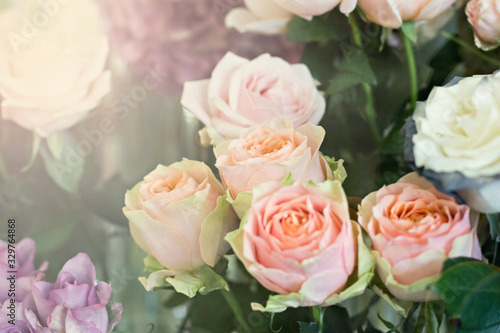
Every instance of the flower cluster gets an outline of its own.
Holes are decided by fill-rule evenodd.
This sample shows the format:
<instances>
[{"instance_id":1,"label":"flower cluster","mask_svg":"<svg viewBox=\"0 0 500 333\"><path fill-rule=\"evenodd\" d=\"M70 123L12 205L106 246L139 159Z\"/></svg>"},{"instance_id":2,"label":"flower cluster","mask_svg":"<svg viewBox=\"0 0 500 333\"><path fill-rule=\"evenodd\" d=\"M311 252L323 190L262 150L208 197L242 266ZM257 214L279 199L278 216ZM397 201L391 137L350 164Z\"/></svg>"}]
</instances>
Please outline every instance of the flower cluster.
<instances>
[{"instance_id":1,"label":"flower cluster","mask_svg":"<svg viewBox=\"0 0 500 333\"><path fill-rule=\"evenodd\" d=\"M3 305L0 311L0 332L33 333L64 333L83 332L110 333L120 320L123 309L120 303L109 304L112 291L111 286L104 282L96 282L95 268L90 259L85 253L80 253L68 260L59 273L55 283L45 282L44 272L47 267L47 262L43 263L39 269L34 269L35 243L30 239L24 239L16 245L16 261L15 268L16 274L13 281L3 278L0 287L2 291L2 297L10 297L0 299ZM0 241L1 266L4 272L12 270L7 268L7 255L8 243ZM11 288L10 284L15 284L16 288ZM8 294L9 289L14 290Z\"/></svg>"},{"instance_id":2,"label":"flower cluster","mask_svg":"<svg viewBox=\"0 0 500 333\"><path fill-rule=\"evenodd\" d=\"M200 133L202 144L212 143L222 183L217 180L208 166L200 162L185 160L167 167L160 165L126 194L124 212L130 222L130 230L138 245L150 255L146 260L146 268L152 274L142 281L148 290L168 284L189 296L228 286L212 269L229 248L224 238L251 275L266 288L277 294L270 296L266 305L252 304L253 310L279 312L289 307L326 306L338 303L364 292L376 271L386 289L373 286L375 292L389 299L395 297L402 300L419 301L436 298L429 290L429 286L438 280L444 263L447 259L461 256L482 259L476 232L479 215L452 197L440 192L429 182L414 173L367 196L360 204L357 214L352 214L342 183L346 176L342 162L323 156L319 151L326 131L316 125L324 114L325 101L317 89L308 68L303 65L290 65L281 59L264 55L253 60L247 60L230 53L222 59L209 80L186 83L182 102L186 110L197 116L206 126ZM367 231L372 241L366 244L362 229Z\"/></svg>"}]
</instances>

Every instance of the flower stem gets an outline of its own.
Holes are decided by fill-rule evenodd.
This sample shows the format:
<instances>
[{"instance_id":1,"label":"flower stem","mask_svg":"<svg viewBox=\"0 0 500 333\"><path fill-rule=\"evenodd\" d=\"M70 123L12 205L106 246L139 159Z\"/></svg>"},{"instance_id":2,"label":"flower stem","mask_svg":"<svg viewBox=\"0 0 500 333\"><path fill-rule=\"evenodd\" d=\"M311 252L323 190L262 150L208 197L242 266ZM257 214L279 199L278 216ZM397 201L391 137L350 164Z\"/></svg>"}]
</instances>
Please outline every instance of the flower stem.
<instances>
[{"instance_id":1,"label":"flower stem","mask_svg":"<svg viewBox=\"0 0 500 333\"><path fill-rule=\"evenodd\" d=\"M418 83L417 68L416 64L415 57L411 41L406 35L407 34L402 33L403 39L404 44L407 57L408 67L410 77L411 91L411 108L412 112L416 107L416 104L418 100Z\"/></svg>"},{"instance_id":2,"label":"flower stem","mask_svg":"<svg viewBox=\"0 0 500 333\"><path fill-rule=\"evenodd\" d=\"M484 53L474 46L469 45L468 43L457 37L445 31L441 31L441 35L451 41L460 46L467 51L475 55L489 63L500 68L500 61L489 56Z\"/></svg>"},{"instance_id":3,"label":"flower stem","mask_svg":"<svg viewBox=\"0 0 500 333\"><path fill-rule=\"evenodd\" d=\"M380 141L381 137L376 120L376 114L374 106L373 92L372 88L369 83L364 82L362 84L366 99L365 113L369 124L376 142L378 143ZM348 17L351 28L353 35L354 42L357 47L362 48L363 44L361 33L359 27L355 18L353 14L348 16Z\"/></svg>"},{"instance_id":4,"label":"flower stem","mask_svg":"<svg viewBox=\"0 0 500 333\"><path fill-rule=\"evenodd\" d=\"M313 309L313 314L315 321L317 321L319 325L319 333L322 333L324 328L324 318L325 308L319 306L315 306Z\"/></svg>"},{"instance_id":5,"label":"flower stem","mask_svg":"<svg viewBox=\"0 0 500 333\"><path fill-rule=\"evenodd\" d=\"M243 315L241 308L238 303L236 298L232 292L224 289L220 289L221 293L224 298L236 317L237 320L240 325L242 332L247 333L251 333L251 330L244 318Z\"/></svg>"}]
</instances>

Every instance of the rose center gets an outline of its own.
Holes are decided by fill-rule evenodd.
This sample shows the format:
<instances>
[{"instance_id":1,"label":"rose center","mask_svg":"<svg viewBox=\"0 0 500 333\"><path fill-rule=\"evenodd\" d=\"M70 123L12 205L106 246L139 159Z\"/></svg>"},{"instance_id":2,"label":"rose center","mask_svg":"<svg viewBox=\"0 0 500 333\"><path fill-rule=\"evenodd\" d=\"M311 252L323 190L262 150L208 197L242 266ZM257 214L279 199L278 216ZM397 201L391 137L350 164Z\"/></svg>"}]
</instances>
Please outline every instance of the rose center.
<instances>
[{"instance_id":1,"label":"rose center","mask_svg":"<svg viewBox=\"0 0 500 333\"><path fill-rule=\"evenodd\" d=\"M170 192L175 189L182 185L182 180L183 176L184 175L180 174L178 176L170 177L165 178L157 181L151 186L151 191L154 193Z\"/></svg>"},{"instance_id":2,"label":"rose center","mask_svg":"<svg viewBox=\"0 0 500 333\"><path fill-rule=\"evenodd\" d=\"M259 137L257 138L253 138L247 141L245 145L245 149L248 150L251 156L260 156L274 154L281 150L290 143L290 139L285 139L275 136L267 136L263 138Z\"/></svg>"},{"instance_id":3,"label":"rose center","mask_svg":"<svg viewBox=\"0 0 500 333\"><path fill-rule=\"evenodd\" d=\"M302 226L308 222L309 218L308 214L304 212L287 212L281 219L281 223L284 233L290 235L294 235L298 234Z\"/></svg>"}]
</instances>

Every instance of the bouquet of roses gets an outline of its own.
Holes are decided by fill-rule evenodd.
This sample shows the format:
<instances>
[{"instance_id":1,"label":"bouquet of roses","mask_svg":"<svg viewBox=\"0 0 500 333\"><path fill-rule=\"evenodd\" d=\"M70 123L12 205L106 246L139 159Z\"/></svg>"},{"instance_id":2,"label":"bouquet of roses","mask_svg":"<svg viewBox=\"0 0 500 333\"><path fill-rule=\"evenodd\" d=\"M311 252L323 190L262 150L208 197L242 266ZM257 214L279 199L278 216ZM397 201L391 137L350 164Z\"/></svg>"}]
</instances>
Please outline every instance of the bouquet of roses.
<instances>
[{"instance_id":1,"label":"bouquet of roses","mask_svg":"<svg viewBox=\"0 0 500 333\"><path fill-rule=\"evenodd\" d=\"M437 34L455 12L454 1L419 1L412 5L395 2L366 0L354 1L313 1L305 5L298 1L246 1L247 8L238 8L229 13L225 23L242 31L277 33L286 31L290 40L306 43L305 64L292 64L266 53L250 61L228 52L213 70L210 79L185 83L181 104L205 125L198 133L199 144L214 147L215 169L201 162L186 159L168 166L160 165L126 194L124 211L134 240L148 254L144 264L149 276L140 278L146 290L173 289L187 298L175 294L167 304L176 305L186 302L188 311L179 331L297 332L371 332L375 330L395 332L435 332L498 331L500 276L497 260L500 202L500 110L497 93L500 86L500 74L455 78L443 86L433 88L426 102L417 103L423 83L414 49L438 39ZM364 199L345 195L362 192L357 184L364 182L360 169L349 172L353 153L340 148L351 162L328 157L319 151L326 135L347 135L350 129L331 122L345 117L342 103L359 93L364 97L350 105L362 111L376 152L399 168L383 178L384 185L372 193L363 192ZM409 96L393 122L381 133L384 117L376 113L375 91L396 86L390 75L385 83L378 82L382 72L372 64L381 61L372 52L395 54L401 45L405 51L410 84L404 84ZM471 1L466 8L479 47L492 48L498 45L500 27L487 9L495 2ZM500 62L469 46L468 50L494 65ZM340 11L349 17L331 10L340 3ZM373 33L373 22L383 26ZM451 38L445 29L441 37ZM452 36L452 42L464 43Z\"/></svg>"}]
</instances>

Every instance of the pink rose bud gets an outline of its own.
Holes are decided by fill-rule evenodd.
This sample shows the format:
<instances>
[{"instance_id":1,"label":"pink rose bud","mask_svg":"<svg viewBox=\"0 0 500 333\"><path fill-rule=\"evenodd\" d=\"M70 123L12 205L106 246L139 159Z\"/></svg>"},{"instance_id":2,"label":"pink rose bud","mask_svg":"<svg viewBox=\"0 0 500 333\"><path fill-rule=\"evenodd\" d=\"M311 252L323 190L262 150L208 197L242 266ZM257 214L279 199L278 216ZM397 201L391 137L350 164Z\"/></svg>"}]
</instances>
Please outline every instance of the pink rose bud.
<instances>
[{"instance_id":1,"label":"pink rose bud","mask_svg":"<svg viewBox=\"0 0 500 333\"><path fill-rule=\"evenodd\" d=\"M270 182L255 188L250 210L243 220L239 229L226 236L238 257L244 264L249 273L255 277L264 287L281 295L271 296L265 309L255 303L253 309L280 312L289 307L322 305L327 306L341 301L361 293L372 276L373 260L363 242L360 226L350 219L347 200L341 185L340 181L328 181L318 184L307 182L286 186L276 182ZM355 277L353 282L346 284L353 273Z\"/></svg>"},{"instance_id":2,"label":"pink rose bud","mask_svg":"<svg viewBox=\"0 0 500 333\"><path fill-rule=\"evenodd\" d=\"M67 333L75 332L76 326L82 331L101 333L111 332L120 319L123 309L119 303L111 304L111 309L114 313L110 322L107 308L111 295L112 289L110 285L100 281L95 284L96 278L95 268L86 253L80 253L65 264L59 273L55 284L42 281L32 283L32 294L23 301L23 305L29 309L34 309L42 326L47 327L52 331Z\"/></svg>"},{"instance_id":3,"label":"pink rose bud","mask_svg":"<svg viewBox=\"0 0 500 333\"><path fill-rule=\"evenodd\" d=\"M495 0L472 0L467 4L466 11L467 17L475 32L475 42L478 47L484 50L492 50L500 45L500 3Z\"/></svg>"},{"instance_id":4,"label":"pink rose bud","mask_svg":"<svg viewBox=\"0 0 500 333\"><path fill-rule=\"evenodd\" d=\"M30 291L32 282L40 281L44 279L44 272L49 264L45 261L37 271L34 267L35 243L32 239L27 238L13 244L15 251L9 255L9 243L0 240L0 269L7 276L0 279L0 302L2 303L9 299L13 299L18 302L22 302L25 297ZM5 277L9 277L8 271L16 271L15 278L15 288L11 288L11 282ZM16 261L13 267L9 264L9 259ZM12 297L9 296L9 289L14 289L13 292Z\"/></svg>"},{"instance_id":5,"label":"pink rose bud","mask_svg":"<svg viewBox=\"0 0 500 333\"><path fill-rule=\"evenodd\" d=\"M173 272L192 271L205 265L213 267L230 247L223 239L227 232L234 230L237 224L236 216L225 199L225 189L216 178L208 166L201 162L184 159L169 166L160 165L126 194L124 213L129 220L131 234L138 245L146 252L155 258L159 263Z\"/></svg>"},{"instance_id":6,"label":"pink rose bud","mask_svg":"<svg viewBox=\"0 0 500 333\"><path fill-rule=\"evenodd\" d=\"M376 23L384 27L397 29L402 26L403 21L428 21L433 19L440 15L452 6L457 0L414 0L410 1L400 0L358 0L358 5L364 12L368 20Z\"/></svg>"},{"instance_id":7,"label":"pink rose bud","mask_svg":"<svg viewBox=\"0 0 500 333\"><path fill-rule=\"evenodd\" d=\"M239 193L252 190L255 186L270 181L282 181L291 173L294 181L309 181L320 182L333 178L332 173L325 160L319 153L319 149L325 134L324 128L310 124L303 125L294 130L292 121L288 119L266 123L241 131L240 138L227 141L215 146L214 151L217 158L216 166L219 170L224 185L230 189L233 200L237 197Z\"/></svg>"},{"instance_id":8,"label":"pink rose bud","mask_svg":"<svg viewBox=\"0 0 500 333\"><path fill-rule=\"evenodd\" d=\"M437 191L430 182L413 173L404 177L395 184L390 185L368 195L361 203L359 214L359 222L367 231L373 241L373 253L377 259L377 271L382 281L390 292L399 299L419 302L435 298L426 288L439 279L443 264L448 258L459 257L469 257L481 259L481 252L476 233L478 214L472 213L469 207L459 204L451 197Z\"/></svg>"},{"instance_id":9,"label":"pink rose bud","mask_svg":"<svg viewBox=\"0 0 500 333\"><path fill-rule=\"evenodd\" d=\"M318 124L325 111L325 99L318 91L314 80L308 68L302 64L291 65L282 59L265 54L260 56L253 60L242 58L232 53L228 53L219 63L212 73L211 79L185 83L181 102L184 108L200 119L207 126L199 132L202 145L217 144L225 140L239 138L241 129L257 125L269 120L292 119L295 127L308 123Z\"/></svg>"}]
</instances>

